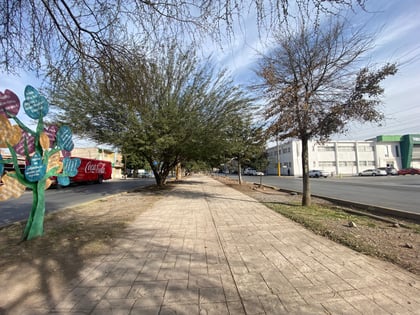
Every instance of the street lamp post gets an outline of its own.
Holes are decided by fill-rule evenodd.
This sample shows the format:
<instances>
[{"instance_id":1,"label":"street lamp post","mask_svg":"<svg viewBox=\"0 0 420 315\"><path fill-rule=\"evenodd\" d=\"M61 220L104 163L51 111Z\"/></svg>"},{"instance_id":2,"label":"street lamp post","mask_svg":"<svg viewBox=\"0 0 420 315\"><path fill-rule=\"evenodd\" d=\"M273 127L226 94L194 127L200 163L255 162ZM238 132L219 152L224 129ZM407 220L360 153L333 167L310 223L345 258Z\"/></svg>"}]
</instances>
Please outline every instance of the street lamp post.
<instances>
[{"instance_id":1,"label":"street lamp post","mask_svg":"<svg viewBox=\"0 0 420 315\"><path fill-rule=\"evenodd\" d=\"M277 147L277 175L280 176L281 176L280 160L279 142L278 136L276 139Z\"/></svg>"}]
</instances>

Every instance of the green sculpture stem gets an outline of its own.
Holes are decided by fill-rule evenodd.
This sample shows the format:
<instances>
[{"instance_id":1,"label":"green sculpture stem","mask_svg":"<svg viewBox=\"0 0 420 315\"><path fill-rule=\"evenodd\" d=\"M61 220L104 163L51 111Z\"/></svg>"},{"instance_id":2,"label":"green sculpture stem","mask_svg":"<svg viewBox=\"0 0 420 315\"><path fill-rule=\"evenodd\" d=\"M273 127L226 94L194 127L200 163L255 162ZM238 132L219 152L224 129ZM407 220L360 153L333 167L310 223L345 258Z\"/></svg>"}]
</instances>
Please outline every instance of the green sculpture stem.
<instances>
[{"instance_id":1,"label":"green sculpture stem","mask_svg":"<svg viewBox=\"0 0 420 315\"><path fill-rule=\"evenodd\" d=\"M43 222L44 224L45 208L45 192L46 180L39 180L32 191L33 196L33 200L31 212L28 219L22 236L22 240L30 240L34 238L42 236L44 231Z\"/></svg>"}]
</instances>

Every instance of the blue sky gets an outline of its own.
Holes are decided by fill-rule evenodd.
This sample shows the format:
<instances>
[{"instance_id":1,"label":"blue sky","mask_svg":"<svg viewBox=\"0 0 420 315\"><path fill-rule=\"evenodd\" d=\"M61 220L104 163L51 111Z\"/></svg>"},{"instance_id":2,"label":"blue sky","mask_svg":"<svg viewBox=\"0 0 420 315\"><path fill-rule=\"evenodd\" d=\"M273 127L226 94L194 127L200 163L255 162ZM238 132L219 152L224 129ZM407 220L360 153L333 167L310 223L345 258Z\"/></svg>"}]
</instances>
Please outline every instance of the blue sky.
<instances>
[{"instance_id":1,"label":"blue sky","mask_svg":"<svg viewBox=\"0 0 420 315\"><path fill-rule=\"evenodd\" d=\"M369 32L377 33L377 39L374 47L366 58L370 64L384 64L388 62L395 62L400 65L396 75L385 80L382 85L386 89L381 109L385 114L386 118L380 127L375 124L360 124L356 123L349 125L349 131L345 134L331 136L333 140L363 140L384 134L402 134L415 133L420 134L420 0L367 0L365 13L359 8L352 19L356 23L366 24L366 28ZM258 57L257 51L261 51L264 46L251 26L249 30L244 29L245 39L239 38L222 51L216 50L214 54L220 63L229 68L237 81L246 84L253 78L256 58Z\"/></svg>"},{"instance_id":2,"label":"blue sky","mask_svg":"<svg viewBox=\"0 0 420 315\"><path fill-rule=\"evenodd\" d=\"M399 70L395 76L387 78L383 84L385 91L382 109L386 117L380 128L374 124L352 124L346 135L334 135L332 139L364 140L383 134L401 134L416 133L420 135L420 0L367 0L366 6L368 13L357 10L355 17L355 22L365 23L372 32L379 32L375 47L367 57L373 64L380 64L388 62L398 62ZM233 41L225 45L223 50L216 46L208 46L208 52L213 51L214 60L223 66L228 68L237 82L243 84L249 84L254 75L255 63L258 56L257 51L263 50L265 39L257 36L254 25L255 21L249 22L245 19L241 26L241 35L236 37ZM23 102L23 91L27 84L39 87L41 81L30 74L22 73L19 77L0 75L0 91L7 89L14 91ZM80 146L87 144L79 141Z\"/></svg>"}]
</instances>

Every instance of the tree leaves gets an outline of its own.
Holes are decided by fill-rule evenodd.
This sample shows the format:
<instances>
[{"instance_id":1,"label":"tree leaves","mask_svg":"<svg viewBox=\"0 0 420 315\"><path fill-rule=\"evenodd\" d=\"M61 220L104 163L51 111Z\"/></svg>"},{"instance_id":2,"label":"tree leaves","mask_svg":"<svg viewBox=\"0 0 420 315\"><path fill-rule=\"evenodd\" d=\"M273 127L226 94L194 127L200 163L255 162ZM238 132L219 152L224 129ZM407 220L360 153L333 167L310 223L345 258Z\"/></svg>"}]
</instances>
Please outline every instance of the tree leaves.
<instances>
[{"instance_id":1,"label":"tree leaves","mask_svg":"<svg viewBox=\"0 0 420 315\"><path fill-rule=\"evenodd\" d=\"M209 61L198 60L193 50L181 50L174 42L161 47L161 51L152 58L145 59L141 51L133 51L131 55L120 56L110 67L104 64L100 71L89 77L83 77L69 83L65 89L54 95L54 102L62 111L59 119L68 124L72 125L72 129L99 142L111 144L121 148L123 153L129 155L137 155L147 160L154 173L157 181L164 180L171 169L181 161L196 160L208 160L214 156L220 156L226 149L222 146L227 140L229 131L238 119L246 118L249 114L251 101L242 90L234 86L230 77L223 71L217 72Z\"/></svg>"}]
</instances>

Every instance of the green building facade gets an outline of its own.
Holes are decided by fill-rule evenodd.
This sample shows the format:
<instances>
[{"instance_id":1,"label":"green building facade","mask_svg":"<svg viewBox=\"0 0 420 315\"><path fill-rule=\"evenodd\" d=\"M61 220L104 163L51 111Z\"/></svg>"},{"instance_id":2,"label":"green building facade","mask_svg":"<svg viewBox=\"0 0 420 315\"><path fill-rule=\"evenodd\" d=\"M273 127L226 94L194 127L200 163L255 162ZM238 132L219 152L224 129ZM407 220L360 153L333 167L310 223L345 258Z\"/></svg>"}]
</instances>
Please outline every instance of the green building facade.
<instances>
[{"instance_id":1,"label":"green building facade","mask_svg":"<svg viewBox=\"0 0 420 315\"><path fill-rule=\"evenodd\" d=\"M378 143L383 142L394 142L399 143L401 158L401 168L420 167L420 134L408 134L403 136L397 135L382 135L377 137L376 140Z\"/></svg>"}]
</instances>

